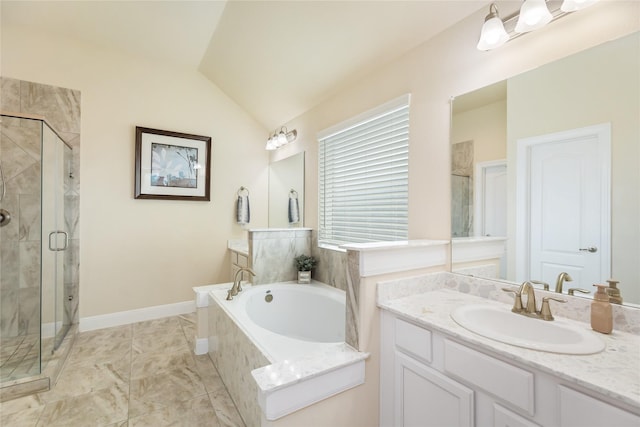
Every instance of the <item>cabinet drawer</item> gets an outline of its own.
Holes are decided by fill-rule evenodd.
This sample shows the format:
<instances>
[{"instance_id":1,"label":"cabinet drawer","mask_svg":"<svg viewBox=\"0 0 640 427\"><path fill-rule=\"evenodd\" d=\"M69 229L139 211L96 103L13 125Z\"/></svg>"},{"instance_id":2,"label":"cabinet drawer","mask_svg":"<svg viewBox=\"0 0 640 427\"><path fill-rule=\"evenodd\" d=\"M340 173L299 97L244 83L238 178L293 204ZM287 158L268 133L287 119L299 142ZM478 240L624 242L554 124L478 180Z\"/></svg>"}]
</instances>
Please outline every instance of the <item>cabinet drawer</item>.
<instances>
[{"instance_id":1,"label":"cabinet drawer","mask_svg":"<svg viewBox=\"0 0 640 427\"><path fill-rule=\"evenodd\" d=\"M532 373L516 367L446 339L444 345L445 350L444 367L445 372L455 376L463 381L479 387L499 398L525 411L530 415L534 416L534 377Z\"/></svg>"},{"instance_id":2,"label":"cabinet drawer","mask_svg":"<svg viewBox=\"0 0 640 427\"><path fill-rule=\"evenodd\" d=\"M594 427L605 426L628 427L632 426L636 427L640 425L640 416L635 415L597 399L571 389L562 385L558 386L560 420L558 424L562 427Z\"/></svg>"},{"instance_id":3,"label":"cabinet drawer","mask_svg":"<svg viewBox=\"0 0 640 427\"><path fill-rule=\"evenodd\" d=\"M431 331L427 330L402 320L395 318L395 344L398 349L420 360L430 363L432 359Z\"/></svg>"},{"instance_id":4,"label":"cabinet drawer","mask_svg":"<svg viewBox=\"0 0 640 427\"><path fill-rule=\"evenodd\" d=\"M236 253L237 255L237 260L236 264L240 267L248 267L248 257L245 255Z\"/></svg>"}]
</instances>

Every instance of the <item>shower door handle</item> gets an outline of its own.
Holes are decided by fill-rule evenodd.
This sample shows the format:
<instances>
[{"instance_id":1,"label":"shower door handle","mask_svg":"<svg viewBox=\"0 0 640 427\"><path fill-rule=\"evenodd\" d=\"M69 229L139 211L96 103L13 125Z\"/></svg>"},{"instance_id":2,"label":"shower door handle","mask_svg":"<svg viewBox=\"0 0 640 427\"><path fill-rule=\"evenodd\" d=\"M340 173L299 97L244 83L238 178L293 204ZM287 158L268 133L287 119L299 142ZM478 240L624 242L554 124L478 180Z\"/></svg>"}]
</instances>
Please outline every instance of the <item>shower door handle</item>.
<instances>
[{"instance_id":1,"label":"shower door handle","mask_svg":"<svg viewBox=\"0 0 640 427\"><path fill-rule=\"evenodd\" d=\"M69 238L68 233L64 231L57 230L49 233L49 250L54 251L63 251L67 249L68 247ZM62 248L58 248L57 245L57 235L61 233L64 237L64 244ZM52 244L52 237L56 235L55 244L55 248Z\"/></svg>"}]
</instances>

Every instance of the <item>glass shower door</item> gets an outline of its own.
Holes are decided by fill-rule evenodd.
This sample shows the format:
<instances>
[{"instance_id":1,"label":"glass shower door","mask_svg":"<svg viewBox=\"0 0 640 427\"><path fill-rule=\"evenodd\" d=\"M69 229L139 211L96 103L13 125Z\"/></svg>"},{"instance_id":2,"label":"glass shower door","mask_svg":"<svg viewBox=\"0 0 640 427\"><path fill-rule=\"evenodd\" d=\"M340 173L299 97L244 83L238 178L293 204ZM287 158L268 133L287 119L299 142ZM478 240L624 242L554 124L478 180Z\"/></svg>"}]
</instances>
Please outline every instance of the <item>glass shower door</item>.
<instances>
[{"instance_id":1,"label":"glass shower door","mask_svg":"<svg viewBox=\"0 0 640 427\"><path fill-rule=\"evenodd\" d=\"M64 287L66 263L65 253L69 246L69 231L65 218L65 191L66 181L70 173L69 169L71 154L71 149L47 125L43 124L42 165L42 309L42 350L43 364L53 351L58 348L70 326L69 311L65 309L67 304Z\"/></svg>"}]
</instances>

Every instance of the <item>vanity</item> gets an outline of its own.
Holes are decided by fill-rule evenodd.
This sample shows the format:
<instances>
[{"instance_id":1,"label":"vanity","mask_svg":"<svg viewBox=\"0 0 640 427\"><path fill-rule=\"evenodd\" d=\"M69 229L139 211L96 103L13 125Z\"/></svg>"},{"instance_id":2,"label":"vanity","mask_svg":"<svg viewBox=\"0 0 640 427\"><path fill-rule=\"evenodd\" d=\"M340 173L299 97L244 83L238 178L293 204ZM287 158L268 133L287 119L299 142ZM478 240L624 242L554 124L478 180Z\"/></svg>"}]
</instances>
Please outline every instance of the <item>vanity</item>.
<instances>
[{"instance_id":1,"label":"vanity","mask_svg":"<svg viewBox=\"0 0 640 427\"><path fill-rule=\"evenodd\" d=\"M602 341L606 349L594 354L562 354L519 347L483 337L461 326L450 316L458 307L484 305L510 313L509 295L503 296L498 283L490 290L489 280L477 287L485 293L484 297L454 290L445 277L443 286L416 287L408 291L394 283L379 283L378 305L381 309L381 401L380 426L562 426L640 426L640 337L626 332L614 331L610 336L592 332L588 323L557 317L558 321L589 334ZM534 322L546 322L537 318Z\"/></svg>"}]
</instances>

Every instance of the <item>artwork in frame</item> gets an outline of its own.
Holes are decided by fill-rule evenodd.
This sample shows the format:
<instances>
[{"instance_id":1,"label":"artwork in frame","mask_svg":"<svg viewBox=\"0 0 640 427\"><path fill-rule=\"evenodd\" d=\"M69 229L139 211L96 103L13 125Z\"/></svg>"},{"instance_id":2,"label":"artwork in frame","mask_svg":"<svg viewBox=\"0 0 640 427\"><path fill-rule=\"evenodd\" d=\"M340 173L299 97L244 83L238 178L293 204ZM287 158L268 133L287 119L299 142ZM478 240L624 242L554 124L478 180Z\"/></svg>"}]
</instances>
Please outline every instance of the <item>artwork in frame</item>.
<instances>
[{"instance_id":1,"label":"artwork in frame","mask_svg":"<svg viewBox=\"0 0 640 427\"><path fill-rule=\"evenodd\" d=\"M144 199L189 200L196 201L210 201L210 181L211 137L188 134L140 127L136 127L135 164L135 199Z\"/></svg>"}]
</instances>

